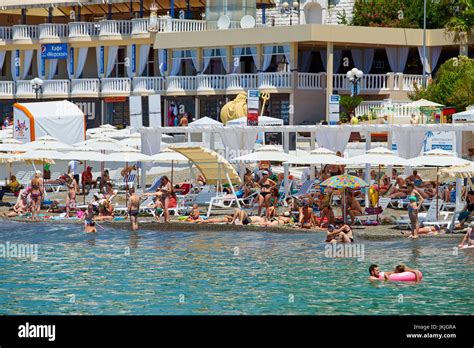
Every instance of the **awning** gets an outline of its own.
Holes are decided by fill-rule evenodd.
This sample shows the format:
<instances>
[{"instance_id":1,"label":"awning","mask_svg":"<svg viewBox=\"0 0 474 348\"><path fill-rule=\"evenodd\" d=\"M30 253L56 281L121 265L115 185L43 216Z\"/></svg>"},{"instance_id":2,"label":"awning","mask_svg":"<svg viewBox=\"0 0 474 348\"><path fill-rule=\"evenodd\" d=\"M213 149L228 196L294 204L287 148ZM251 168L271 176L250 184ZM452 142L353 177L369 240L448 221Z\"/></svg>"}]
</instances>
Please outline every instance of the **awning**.
<instances>
[{"instance_id":1,"label":"awning","mask_svg":"<svg viewBox=\"0 0 474 348\"><path fill-rule=\"evenodd\" d=\"M206 184L217 184L218 182L225 183L227 182L227 175L232 184L240 184L241 180L238 174L232 165L223 157L216 152L204 147L198 146L188 147L190 146L170 146L171 149L185 156L190 161L194 163L206 180Z\"/></svg>"}]
</instances>

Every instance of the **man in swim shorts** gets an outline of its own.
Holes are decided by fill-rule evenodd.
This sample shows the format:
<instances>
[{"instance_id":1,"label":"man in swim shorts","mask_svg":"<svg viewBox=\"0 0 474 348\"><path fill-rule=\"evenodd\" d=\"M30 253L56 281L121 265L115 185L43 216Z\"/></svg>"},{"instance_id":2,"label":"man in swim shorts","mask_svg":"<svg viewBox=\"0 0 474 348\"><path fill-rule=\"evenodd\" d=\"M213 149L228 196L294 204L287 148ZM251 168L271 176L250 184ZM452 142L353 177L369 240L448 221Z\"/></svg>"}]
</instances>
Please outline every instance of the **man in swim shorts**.
<instances>
[{"instance_id":1,"label":"man in swim shorts","mask_svg":"<svg viewBox=\"0 0 474 348\"><path fill-rule=\"evenodd\" d=\"M138 229L138 218L140 203L140 197L135 193L135 189L132 185L129 190L130 196L131 194L130 199L128 207L128 212L131 224L132 230L133 231L139 230Z\"/></svg>"},{"instance_id":2,"label":"man in swim shorts","mask_svg":"<svg viewBox=\"0 0 474 348\"><path fill-rule=\"evenodd\" d=\"M372 264L369 268L369 273L370 275L368 279L372 281L381 280L383 280L379 278L381 274L384 281L385 280L390 280L389 277L390 275L398 273L411 272L415 274L415 280L416 282L420 281L420 271L415 269L412 269L402 264L396 266L393 272L380 272L377 265L376 264Z\"/></svg>"}]
</instances>

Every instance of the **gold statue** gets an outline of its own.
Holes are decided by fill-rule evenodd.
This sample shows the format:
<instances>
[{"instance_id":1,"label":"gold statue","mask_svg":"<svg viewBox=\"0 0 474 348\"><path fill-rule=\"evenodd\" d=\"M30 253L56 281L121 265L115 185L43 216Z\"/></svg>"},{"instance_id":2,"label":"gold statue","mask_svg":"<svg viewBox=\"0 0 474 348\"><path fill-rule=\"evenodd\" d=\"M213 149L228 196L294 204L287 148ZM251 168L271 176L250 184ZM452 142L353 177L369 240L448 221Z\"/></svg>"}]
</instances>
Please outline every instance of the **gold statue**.
<instances>
[{"instance_id":1,"label":"gold statue","mask_svg":"<svg viewBox=\"0 0 474 348\"><path fill-rule=\"evenodd\" d=\"M228 123L226 122L236 119L247 116L247 95L244 91L238 94L234 100L230 101L223 106L221 110L220 115L221 122L225 125Z\"/></svg>"}]
</instances>

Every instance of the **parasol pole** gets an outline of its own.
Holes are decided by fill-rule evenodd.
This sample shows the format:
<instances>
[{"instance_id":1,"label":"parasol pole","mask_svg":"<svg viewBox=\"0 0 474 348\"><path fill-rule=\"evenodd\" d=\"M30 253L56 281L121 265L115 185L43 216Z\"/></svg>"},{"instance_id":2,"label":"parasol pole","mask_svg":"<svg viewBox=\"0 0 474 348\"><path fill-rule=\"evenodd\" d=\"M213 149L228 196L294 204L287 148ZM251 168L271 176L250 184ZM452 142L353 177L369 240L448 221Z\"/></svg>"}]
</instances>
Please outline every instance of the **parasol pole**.
<instances>
[{"instance_id":1,"label":"parasol pole","mask_svg":"<svg viewBox=\"0 0 474 348\"><path fill-rule=\"evenodd\" d=\"M86 204L85 197L86 199L85 189L86 189L84 180L82 180L83 191L83 203L84 205ZM84 164L84 171L86 171L86 165L87 161L85 159ZM80 178L82 179L82 177Z\"/></svg>"},{"instance_id":2,"label":"parasol pole","mask_svg":"<svg viewBox=\"0 0 474 348\"><path fill-rule=\"evenodd\" d=\"M439 218L439 206L438 208L439 200L439 176L438 171L439 167L437 165L436 170L437 168L436 177L436 218L437 222Z\"/></svg>"},{"instance_id":3,"label":"parasol pole","mask_svg":"<svg viewBox=\"0 0 474 348\"><path fill-rule=\"evenodd\" d=\"M127 176L124 176L124 180L123 178L125 185L125 206L129 205L128 204L128 195L127 197L128 189L128 185ZM125 162L125 168L129 167L128 166L128 162L129 161Z\"/></svg>"},{"instance_id":4,"label":"parasol pole","mask_svg":"<svg viewBox=\"0 0 474 348\"><path fill-rule=\"evenodd\" d=\"M377 202L377 206L380 207L379 201L380 197L380 180L381 170L381 166L379 163L378 168L378 189Z\"/></svg>"},{"instance_id":5,"label":"parasol pole","mask_svg":"<svg viewBox=\"0 0 474 348\"><path fill-rule=\"evenodd\" d=\"M174 160L172 160L171 163L171 183L173 186L174 178Z\"/></svg>"}]
</instances>

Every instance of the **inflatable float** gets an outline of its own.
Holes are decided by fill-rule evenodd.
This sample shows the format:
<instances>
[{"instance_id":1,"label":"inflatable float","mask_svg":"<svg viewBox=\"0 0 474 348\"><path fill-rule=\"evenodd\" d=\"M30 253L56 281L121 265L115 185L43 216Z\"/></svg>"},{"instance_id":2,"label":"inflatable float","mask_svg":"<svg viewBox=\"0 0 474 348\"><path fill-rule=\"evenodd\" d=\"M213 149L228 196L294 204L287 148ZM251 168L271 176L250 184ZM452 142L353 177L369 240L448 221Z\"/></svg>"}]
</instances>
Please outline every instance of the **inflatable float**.
<instances>
[{"instance_id":1,"label":"inflatable float","mask_svg":"<svg viewBox=\"0 0 474 348\"><path fill-rule=\"evenodd\" d=\"M405 281L408 282L412 282L416 281L416 277L414 273L412 272L404 272L400 273L395 273L388 276L389 280L392 281L396 281L401 282ZM384 280L384 274L381 272L379 275L379 280ZM419 279L421 282L422 278L422 273L418 271L419 275Z\"/></svg>"}]
</instances>

